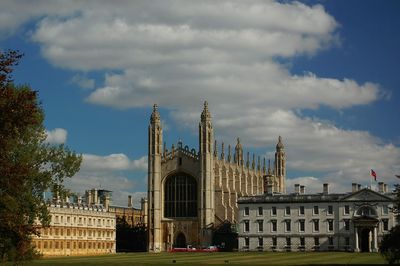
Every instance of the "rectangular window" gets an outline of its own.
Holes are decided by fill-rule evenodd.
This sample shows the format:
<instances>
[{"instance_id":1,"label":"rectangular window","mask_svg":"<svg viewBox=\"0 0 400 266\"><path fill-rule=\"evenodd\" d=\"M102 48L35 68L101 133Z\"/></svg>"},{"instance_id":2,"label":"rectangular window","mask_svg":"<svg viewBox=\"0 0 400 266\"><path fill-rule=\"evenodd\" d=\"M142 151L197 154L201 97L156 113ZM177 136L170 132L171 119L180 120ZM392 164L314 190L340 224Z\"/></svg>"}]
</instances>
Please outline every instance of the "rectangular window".
<instances>
[{"instance_id":1,"label":"rectangular window","mask_svg":"<svg viewBox=\"0 0 400 266\"><path fill-rule=\"evenodd\" d=\"M314 226L314 231L317 232L319 231L319 221L320 220L317 219L313 220Z\"/></svg>"},{"instance_id":2,"label":"rectangular window","mask_svg":"<svg viewBox=\"0 0 400 266\"><path fill-rule=\"evenodd\" d=\"M290 206L286 206L285 211L285 215L290 215L291 213Z\"/></svg>"},{"instance_id":3,"label":"rectangular window","mask_svg":"<svg viewBox=\"0 0 400 266\"><path fill-rule=\"evenodd\" d=\"M350 239L351 238L347 237L345 239L345 245L348 246L350 245Z\"/></svg>"},{"instance_id":4,"label":"rectangular window","mask_svg":"<svg viewBox=\"0 0 400 266\"><path fill-rule=\"evenodd\" d=\"M277 230L277 221L275 220L271 220L272 227L271 230L272 232L276 232Z\"/></svg>"},{"instance_id":5,"label":"rectangular window","mask_svg":"<svg viewBox=\"0 0 400 266\"><path fill-rule=\"evenodd\" d=\"M258 207L258 215L261 216L263 215L263 208L262 207Z\"/></svg>"},{"instance_id":6,"label":"rectangular window","mask_svg":"<svg viewBox=\"0 0 400 266\"><path fill-rule=\"evenodd\" d=\"M301 219L300 221L299 219L299 230L300 232L304 232L305 230L305 220Z\"/></svg>"},{"instance_id":7,"label":"rectangular window","mask_svg":"<svg viewBox=\"0 0 400 266\"><path fill-rule=\"evenodd\" d=\"M313 214L318 215L319 214L319 210L318 206L314 206L313 209Z\"/></svg>"},{"instance_id":8,"label":"rectangular window","mask_svg":"<svg viewBox=\"0 0 400 266\"><path fill-rule=\"evenodd\" d=\"M258 220L258 232L263 232L263 220Z\"/></svg>"},{"instance_id":9,"label":"rectangular window","mask_svg":"<svg viewBox=\"0 0 400 266\"><path fill-rule=\"evenodd\" d=\"M244 232L249 232L250 228L250 225L248 220L245 220L244 223Z\"/></svg>"},{"instance_id":10,"label":"rectangular window","mask_svg":"<svg viewBox=\"0 0 400 266\"><path fill-rule=\"evenodd\" d=\"M344 214L346 215L350 214L350 209L349 205L345 205L344 208Z\"/></svg>"},{"instance_id":11,"label":"rectangular window","mask_svg":"<svg viewBox=\"0 0 400 266\"><path fill-rule=\"evenodd\" d=\"M344 222L344 226L346 231L350 230L350 220L349 219L345 219Z\"/></svg>"},{"instance_id":12,"label":"rectangular window","mask_svg":"<svg viewBox=\"0 0 400 266\"><path fill-rule=\"evenodd\" d=\"M305 214L305 210L304 206L300 206L299 209L299 215L304 215Z\"/></svg>"},{"instance_id":13,"label":"rectangular window","mask_svg":"<svg viewBox=\"0 0 400 266\"><path fill-rule=\"evenodd\" d=\"M304 237L300 237L300 246L303 247L305 246L305 238Z\"/></svg>"},{"instance_id":14,"label":"rectangular window","mask_svg":"<svg viewBox=\"0 0 400 266\"><path fill-rule=\"evenodd\" d=\"M329 204L327 214L330 215L334 214L333 213L333 207L334 206L330 205Z\"/></svg>"},{"instance_id":15,"label":"rectangular window","mask_svg":"<svg viewBox=\"0 0 400 266\"><path fill-rule=\"evenodd\" d=\"M329 219L328 222L328 231L333 231L333 220Z\"/></svg>"},{"instance_id":16,"label":"rectangular window","mask_svg":"<svg viewBox=\"0 0 400 266\"><path fill-rule=\"evenodd\" d=\"M245 242L244 246L248 247L249 245L249 238L247 237L245 237Z\"/></svg>"},{"instance_id":17,"label":"rectangular window","mask_svg":"<svg viewBox=\"0 0 400 266\"><path fill-rule=\"evenodd\" d=\"M383 229L383 231L388 231L389 229L388 223L388 219L382 219Z\"/></svg>"},{"instance_id":18,"label":"rectangular window","mask_svg":"<svg viewBox=\"0 0 400 266\"><path fill-rule=\"evenodd\" d=\"M276 247L277 245L277 239L274 235L272 238L272 246Z\"/></svg>"},{"instance_id":19,"label":"rectangular window","mask_svg":"<svg viewBox=\"0 0 400 266\"><path fill-rule=\"evenodd\" d=\"M271 210L271 214L272 216L276 216L277 214L277 210L275 206L273 206Z\"/></svg>"},{"instance_id":20,"label":"rectangular window","mask_svg":"<svg viewBox=\"0 0 400 266\"><path fill-rule=\"evenodd\" d=\"M314 237L314 244L315 246L319 246L320 245L319 238L320 237Z\"/></svg>"},{"instance_id":21,"label":"rectangular window","mask_svg":"<svg viewBox=\"0 0 400 266\"><path fill-rule=\"evenodd\" d=\"M383 205L382 207L382 211L383 215L387 215L388 213L388 206L387 205Z\"/></svg>"},{"instance_id":22,"label":"rectangular window","mask_svg":"<svg viewBox=\"0 0 400 266\"><path fill-rule=\"evenodd\" d=\"M333 243L333 237L329 236L331 237L328 237L328 244L331 246L335 245Z\"/></svg>"},{"instance_id":23,"label":"rectangular window","mask_svg":"<svg viewBox=\"0 0 400 266\"><path fill-rule=\"evenodd\" d=\"M244 212L244 216L248 216L249 214L249 207L245 207Z\"/></svg>"},{"instance_id":24,"label":"rectangular window","mask_svg":"<svg viewBox=\"0 0 400 266\"><path fill-rule=\"evenodd\" d=\"M285 227L286 232L290 232L291 230L291 221L289 220L285 220L285 225L286 229Z\"/></svg>"},{"instance_id":25,"label":"rectangular window","mask_svg":"<svg viewBox=\"0 0 400 266\"><path fill-rule=\"evenodd\" d=\"M258 246L261 247L263 246L263 239L264 238L260 237L258 239Z\"/></svg>"},{"instance_id":26,"label":"rectangular window","mask_svg":"<svg viewBox=\"0 0 400 266\"><path fill-rule=\"evenodd\" d=\"M289 247L291 246L291 239L292 238L288 237L286 239L286 246Z\"/></svg>"}]
</instances>

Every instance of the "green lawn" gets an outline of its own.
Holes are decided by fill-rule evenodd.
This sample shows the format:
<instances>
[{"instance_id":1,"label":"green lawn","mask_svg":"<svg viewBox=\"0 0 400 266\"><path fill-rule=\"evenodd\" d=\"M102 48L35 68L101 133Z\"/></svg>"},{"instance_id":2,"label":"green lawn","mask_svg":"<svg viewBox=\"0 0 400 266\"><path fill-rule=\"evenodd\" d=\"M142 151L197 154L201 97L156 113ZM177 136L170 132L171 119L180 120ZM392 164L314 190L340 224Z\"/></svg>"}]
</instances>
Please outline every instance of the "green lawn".
<instances>
[{"instance_id":1,"label":"green lawn","mask_svg":"<svg viewBox=\"0 0 400 266\"><path fill-rule=\"evenodd\" d=\"M189 265L193 264L200 265L227 265L231 264L240 265L286 265L333 264L381 264L385 263L384 259L377 253L356 253L334 252L300 252L282 253L260 252L243 252L227 253L221 252L219 253L161 253L157 254L149 253L131 253L86 257L43 258L29 263L29 265L146 265L150 264L155 265L161 264L166 265Z\"/></svg>"}]
</instances>

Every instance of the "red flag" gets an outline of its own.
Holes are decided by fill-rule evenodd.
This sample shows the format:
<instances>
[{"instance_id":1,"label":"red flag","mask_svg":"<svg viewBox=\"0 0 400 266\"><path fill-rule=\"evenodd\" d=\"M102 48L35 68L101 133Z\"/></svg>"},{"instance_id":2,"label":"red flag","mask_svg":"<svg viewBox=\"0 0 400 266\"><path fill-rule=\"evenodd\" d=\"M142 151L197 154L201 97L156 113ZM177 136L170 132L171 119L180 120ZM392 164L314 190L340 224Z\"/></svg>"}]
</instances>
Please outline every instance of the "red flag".
<instances>
[{"instance_id":1,"label":"red flag","mask_svg":"<svg viewBox=\"0 0 400 266\"><path fill-rule=\"evenodd\" d=\"M372 169L371 170L371 176L373 176L375 181L376 181L377 177L377 176L376 172Z\"/></svg>"}]
</instances>

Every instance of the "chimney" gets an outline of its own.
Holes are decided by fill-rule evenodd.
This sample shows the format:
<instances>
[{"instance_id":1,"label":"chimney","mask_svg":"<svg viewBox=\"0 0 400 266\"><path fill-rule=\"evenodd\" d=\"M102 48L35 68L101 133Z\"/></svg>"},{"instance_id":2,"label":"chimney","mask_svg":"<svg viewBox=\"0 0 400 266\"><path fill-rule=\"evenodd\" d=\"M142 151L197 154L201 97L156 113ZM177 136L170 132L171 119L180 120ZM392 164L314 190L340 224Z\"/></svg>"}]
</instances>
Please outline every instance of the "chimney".
<instances>
[{"instance_id":1,"label":"chimney","mask_svg":"<svg viewBox=\"0 0 400 266\"><path fill-rule=\"evenodd\" d=\"M352 192L356 192L357 190L357 183L352 183Z\"/></svg>"},{"instance_id":2,"label":"chimney","mask_svg":"<svg viewBox=\"0 0 400 266\"><path fill-rule=\"evenodd\" d=\"M87 190L85 194L87 195L85 195L86 197L86 203L90 206L92 203L92 195L91 190Z\"/></svg>"},{"instance_id":3,"label":"chimney","mask_svg":"<svg viewBox=\"0 0 400 266\"><path fill-rule=\"evenodd\" d=\"M388 189L388 185L386 184L384 184L384 193L388 193L389 192Z\"/></svg>"},{"instance_id":4,"label":"chimney","mask_svg":"<svg viewBox=\"0 0 400 266\"><path fill-rule=\"evenodd\" d=\"M300 194L305 194L305 187L306 186L302 185L300 187Z\"/></svg>"},{"instance_id":5,"label":"chimney","mask_svg":"<svg viewBox=\"0 0 400 266\"><path fill-rule=\"evenodd\" d=\"M105 195L104 202L104 204L103 204L106 210L108 211L108 210L110 203L110 197L107 193L107 195Z\"/></svg>"},{"instance_id":6,"label":"chimney","mask_svg":"<svg viewBox=\"0 0 400 266\"><path fill-rule=\"evenodd\" d=\"M132 196L130 195L128 195L128 207L132 207Z\"/></svg>"},{"instance_id":7,"label":"chimney","mask_svg":"<svg viewBox=\"0 0 400 266\"><path fill-rule=\"evenodd\" d=\"M329 194L329 184L328 183L324 183L323 186L323 194L327 194L325 195Z\"/></svg>"},{"instance_id":8,"label":"chimney","mask_svg":"<svg viewBox=\"0 0 400 266\"><path fill-rule=\"evenodd\" d=\"M294 187L294 191L296 194L300 194L300 184L295 184Z\"/></svg>"},{"instance_id":9,"label":"chimney","mask_svg":"<svg viewBox=\"0 0 400 266\"><path fill-rule=\"evenodd\" d=\"M80 196L78 196L78 204L82 204L82 197Z\"/></svg>"},{"instance_id":10,"label":"chimney","mask_svg":"<svg viewBox=\"0 0 400 266\"><path fill-rule=\"evenodd\" d=\"M385 185L384 182L379 182L378 185L378 192L380 193L384 193L385 191L384 192L385 187L384 189Z\"/></svg>"},{"instance_id":11,"label":"chimney","mask_svg":"<svg viewBox=\"0 0 400 266\"><path fill-rule=\"evenodd\" d=\"M92 189L92 198L93 196L92 200L92 204L97 204L95 205L99 204L98 199L98 193L97 189Z\"/></svg>"}]
</instances>

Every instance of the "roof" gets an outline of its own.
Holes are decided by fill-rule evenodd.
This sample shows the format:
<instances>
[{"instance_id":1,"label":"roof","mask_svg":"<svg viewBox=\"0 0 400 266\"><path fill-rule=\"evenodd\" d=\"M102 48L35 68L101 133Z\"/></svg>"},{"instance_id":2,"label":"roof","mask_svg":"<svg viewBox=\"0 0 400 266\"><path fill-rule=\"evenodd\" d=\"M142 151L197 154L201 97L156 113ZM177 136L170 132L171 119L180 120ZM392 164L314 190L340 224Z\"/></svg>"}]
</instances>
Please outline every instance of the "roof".
<instances>
[{"instance_id":1,"label":"roof","mask_svg":"<svg viewBox=\"0 0 400 266\"><path fill-rule=\"evenodd\" d=\"M326 194L322 193L312 194L300 194L296 193L288 194L266 194L254 196L249 196L239 197L238 204L245 203L269 203L273 202L280 203L292 203L299 202L297 203L320 202L329 202L352 201L382 201L389 202L394 200L395 194L393 193L384 193L384 194L373 191L367 188L365 188L355 192L344 193L334 194ZM367 193L375 197L357 197L362 194L366 194Z\"/></svg>"}]
</instances>

